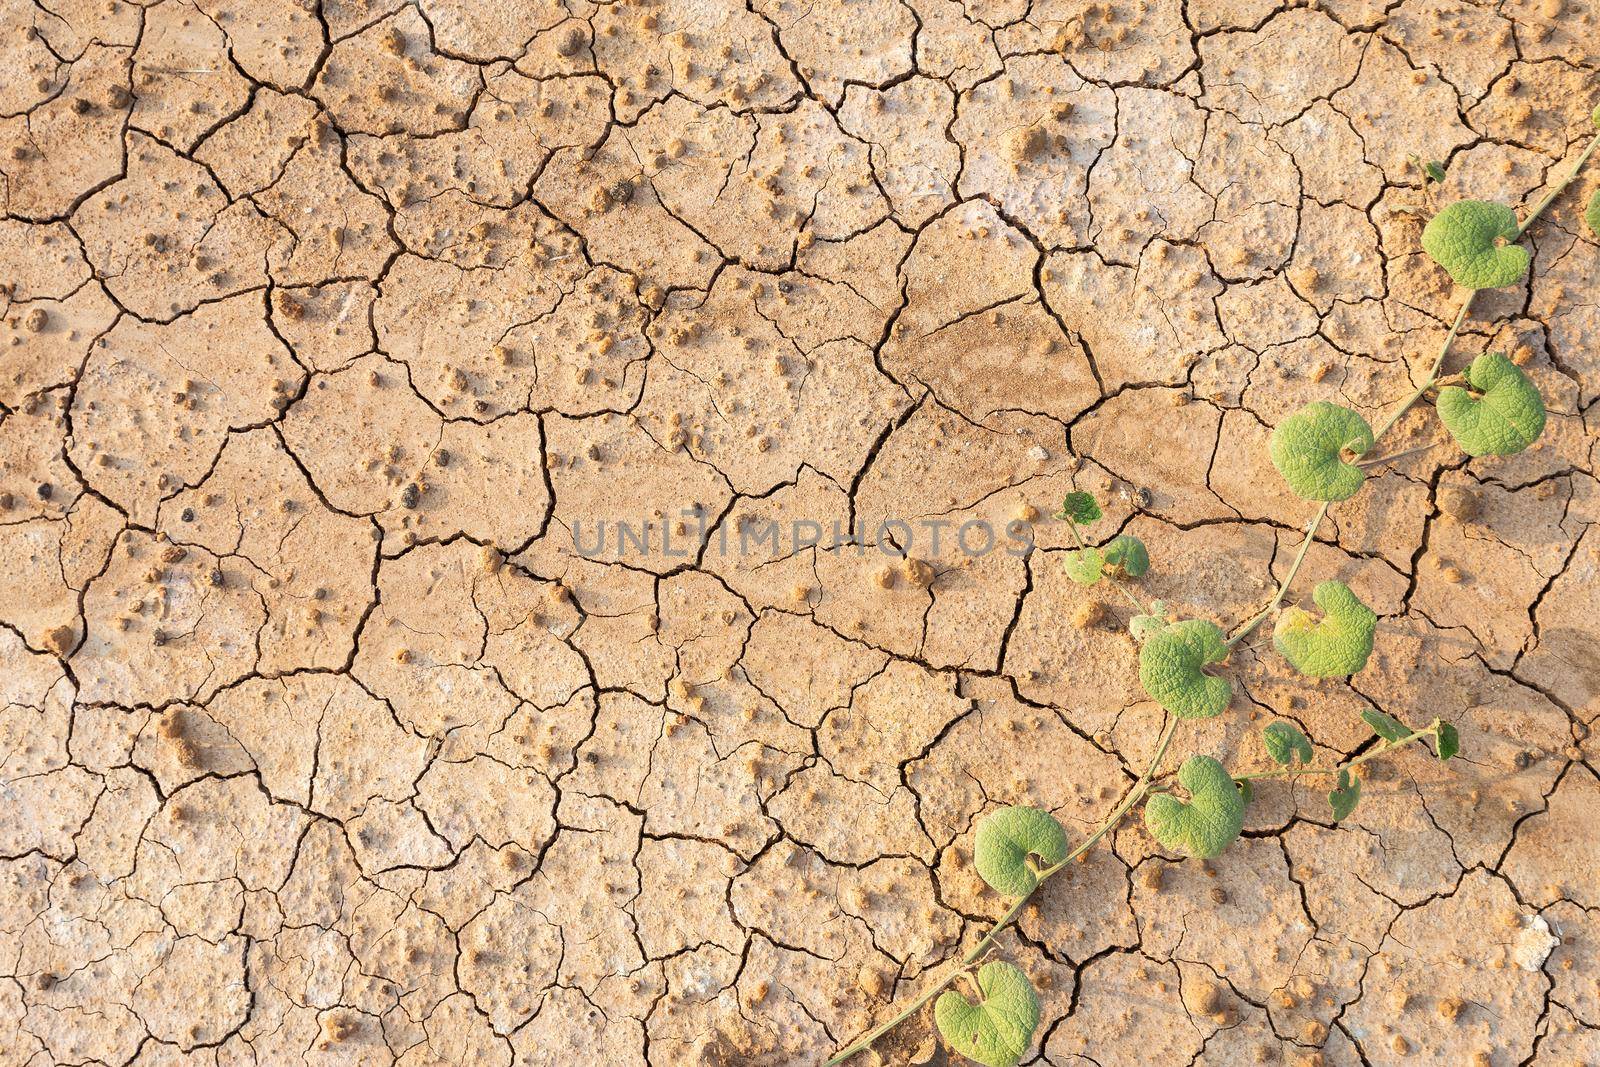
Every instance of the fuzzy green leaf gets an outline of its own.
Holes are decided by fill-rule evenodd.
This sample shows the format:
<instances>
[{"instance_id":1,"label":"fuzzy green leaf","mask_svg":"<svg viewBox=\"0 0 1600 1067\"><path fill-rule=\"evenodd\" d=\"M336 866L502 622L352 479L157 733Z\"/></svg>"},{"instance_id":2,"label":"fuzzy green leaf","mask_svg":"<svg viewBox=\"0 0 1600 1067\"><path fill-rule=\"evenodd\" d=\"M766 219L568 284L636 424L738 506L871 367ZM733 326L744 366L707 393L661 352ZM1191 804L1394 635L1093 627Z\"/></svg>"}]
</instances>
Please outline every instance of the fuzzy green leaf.
<instances>
[{"instance_id":1,"label":"fuzzy green leaf","mask_svg":"<svg viewBox=\"0 0 1600 1067\"><path fill-rule=\"evenodd\" d=\"M1538 389L1520 368L1500 353L1483 353L1463 373L1475 393L1456 386L1441 388L1436 405L1441 419L1459 445L1469 456L1508 455L1522 451L1542 434L1545 423L1545 407Z\"/></svg>"},{"instance_id":2,"label":"fuzzy green leaf","mask_svg":"<svg viewBox=\"0 0 1600 1067\"><path fill-rule=\"evenodd\" d=\"M1162 600L1153 600L1150 605L1150 614L1137 614L1130 619L1129 628L1135 639L1141 642L1162 629L1168 624L1166 603Z\"/></svg>"},{"instance_id":3,"label":"fuzzy green leaf","mask_svg":"<svg viewBox=\"0 0 1600 1067\"><path fill-rule=\"evenodd\" d=\"M1359 672L1365 665L1372 650L1377 617L1343 582L1332 580L1320 583L1313 592L1314 602L1325 614L1320 620L1299 607L1290 607L1279 616L1274 633L1274 646L1300 673L1313 677L1345 677Z\"/></svg>"},{"instance_id":4,"label":"fuzzy green leaf","mask_svg":"<svg viewBox=\"0 0 1600 1067\"><path fill-rule=\"evenodd\" d=\"M1460 738L1456 727L1448 723L1438 722L1436 735L1437 757L1441 762L1448 761L1460 752Z\"/></svg>"},{"instance_id":5,"label":"fuzzy green leaf","mask_svg":"<svg viewBox=\"0 0 1600 1067\"><path fill-rule=\"evenodd\" d=\"M1196 755L1185 760L1177 775L1178 782L1191 796L1187 804L1166 793L1156 794L1146 803L1145 822L1150 832L1163 847L1197 858L1211 858L1221 853L1237 838L1242 828L1246 800L1234 780L1220 763L1208 756Z\"/></svg>"},{"instance_id":6,"label":"fuzzy green leaf","mask_svg":"<svg viewBox=\"0 0 1600 1067\"><path fill-rule=\"evenodd\" d=\"M1105 557L1099 548L1088 547L1067 552L1063 562L1063 570L1073 582L1084 585L1093 585L1100 580L1105 566Z\"/></svg>"},{"instance_id":7,"label":"fuzzy green leaf","mask_svg":"<svg viewBox=\"0 0 1600 1067\"><path fill-rule=\"evenodd\" d=\"M1066 836L1059 822L1047 812L1032 807L1010 806L998 810L985 817L978 827L974 850L974 865L985 882L1003 895L1015 897L1026 896L1037 884L1037 875L1027 861L1029 855L1038 856L1046 867L1059 863L1069 851Z\"/></svg>"},{"instance_id":8,"label":"fuzzy green leaf","mask_svg":"<svg viewBox=\"0 0 1600 1067\"><path fill-rule=\"evenodd\" d=\"M975 1005L956 990L945 991L935 1004L935 1023L948 1044L960 1054L989 1067L1013 1067L1028 1050L1039 1020L1040 1010L1038 998L1026 974L1012 963L996 960L982 965L975 979L983 999Z\"/></svg>"},{"instance_id":9,"label":"fuzzy green leaf","mask_svg":"<svg viewBox=\"0 0 1600 1067\"><path fill-rule=\"evenodd\" d=\"M1138 537L1124 534L1114 538L1104 547L1103 554L1105 567L1119 576L1138 578L1145 574L1149 567L1149 556L1145 545Z\"/></svg>"},{"instance_id":10,"label":"fuzzy green leaf","mask_svg":"<svg viewBox=\"0 0 1600 1067\"><path fill-rule=\"evenodd\" d=\"M1515 284L1527 273L1530 260L1528 250L1514 243L1518 236L1519 225L1515 212L1505 205L1479 201L1460 201L1447 206L1426 225L1422 237L1423 249L1464 289L1498 288Z\"/></svg>"},{"instance_id":11,"label":"fuzzy green leaf","mask_svg":"<svg viewBox=\"0 0 1600 1067\"><path fill-rule=\"evenodd\" d=\"M1092 523L1102 517L1102 511L1093 496L1086 492L1076 491L1065 495L1061 511L1055 517L1068 520L1081 525Z\"/></svg>"},{"instance_id":12,"label":"fuzzy green leaf","mask_svg":"<svg viewBox=\"0 0 1600 1067\"><path fill-rule=\"evenodd\" d=\"M1443 164L1438 161L1430 161L1425 165L1424 170L1427 179L1435 183L1443 183L1446 179L1446 170Z\"/></svg>"},{"instance_id":13,"label":"fuzzy green leaf","mask_svg":"<svg viewBox=\"0 0 1600 1067\"><path fill-rule=\"evenodd\" d=\"M1360 781L1352 776L1347 769L1339 771L1336 788L1328 796L1335 823L1341 821L1354 810L1360 799Z\"/></svg>"},{"instance_id":14,"label":"fuzzy green leaf","mask_svg":"<svg viewBox=\"0 0 1600 1067\"><path fill-rule=\"evenodd\" d=\"M1367 421L1354 410L1324 401L1317 401L1306 405L1283 421L1274 431L1269 441L1269 453L1273 463L1296 494L1308 500L1341 501L1355 494L1362 486L1366 476L1362 469L1346 461L1343 453L1347 450L1358 457L1373 446L1373 434Z\"/></svg>"},{"instance_id":15,"label":"fuzzy green leaf","mask_svg":"<svg viewBox=\"0 0 1600 1067\"><path fill-rule=\"evenodd\" d=\"M1387 742L1393 743L1411 734L1411 730L1398 720L1374 709L1367 709L1361 712L1361 717L1373 730L1377 735Z\"/></svg>"},{"instance_id":16,"label":"fuzzy green leaf","mask_svg":"<svg viewBox=\"0 0 1600 1067\"><path fill-rule=\"evenodd\" d=\"M1284 765L1292 763L1298 757L1300 762L1309 763L1313 757L1313 747L1302 731L1292 724L1282 721L1275 721L1263 729L1262 738L1269 755L1275 762Z\"/></svg>"},{"instance_id":17,"label":"fuzzy green leaf","mask_svg":"<svg viewBox=\"0 0 1600 1067\"><path fill-rule=\"evenodd\" d=\"M1590 228L1596 235L1600 235L1600 189L1596 189L1592 195L1585 214L1585 218Z\"/></svg>"},{"instance_id":18,"label":"fuzzy green leaf","mask_svg":"<svg viewBox=\"0 0 1600 1067\"><path fill-rule=\"evenodd\" d=\"M1149 637L1141 648L1139 673L1141 682L1147 693L1169 712L1183 719L1212 717L1223 711L1231 700L1232 686L1227 679L1206 674L1202 668L1223 660L1228 653L1223 632L1211 622L1200 620L1186 620L1166 627Z\"/></svg>"}]
</instances>

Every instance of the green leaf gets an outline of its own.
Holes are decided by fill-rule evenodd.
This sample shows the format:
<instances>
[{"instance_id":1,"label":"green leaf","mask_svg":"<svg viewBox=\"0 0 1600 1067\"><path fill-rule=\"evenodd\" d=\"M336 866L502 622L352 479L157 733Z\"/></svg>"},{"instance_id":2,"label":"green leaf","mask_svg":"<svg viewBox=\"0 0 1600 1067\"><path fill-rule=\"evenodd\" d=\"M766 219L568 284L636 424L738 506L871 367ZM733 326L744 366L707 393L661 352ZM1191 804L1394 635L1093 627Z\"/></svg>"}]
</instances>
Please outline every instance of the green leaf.
<instances>
[{"instance_id":1,"label":"green leaf","mask_svg":"<svg viewBox=\"0 0 1600 1067\"><path fill-rule=\"evenodd\" d=\"M1236 779L1235 783L1239 790L1243 803L1247 808L1253 800L1253 793L1254 789L1252 781L1248 779Z\"/></svg>"},{"instance_id":2,"label":"green leaf","mask_svg":"<svg viewBox=\"0 0 1600 1067\"><path fill-rule=\"evenodd\" d=\"M1150 605L1150 614L1137 614L1130 619L1129 628L1135 639L1142 642L1150 636L1164 628L1168 623L1166 602L1162 600L1153 600Z\"/></svg>"},{"instance_id":3,"label":"green leaf","mask_svg":"<svg viewBox=\"0 0 1600 1067\"><path fill-rule=\"evenodd\" d=\"M1148 694L1169 712L1183 719L1212 717L1223 711L1231 700L1232 686L1227 679L1206 674L1203 667L1223 660L1228 653L1223 632L1211 622L1200 620L1186 620L1166 627L1150 636L1141 648L1139 673L1141 683Z\"/></svg>"},{"instance_id":4,"label":"green leaf","mask_svg":"<svg viewBox=\"0 0 1600 1067\"><path fill-rule=\"evenodd\" d=\"M1119 576L1138 578L1145 574L1149 567L1149 557L1145 544L1138 538L1132 535L1123 534L1112 539L1103 549L1104 565Z\"/></svg>"},{"instance_id":5,"label":"green leaf","mask_svg":"<svg viewBox=\"0 0 1600 1067\"><path fill-rule=\"evenodd\" d=\"M1460 740L1457 728L1451 724L1440 721L1436 725L1437 732L1435 738L1437 749L1437 757L1441 762L1448 761L1460 752Z\"/></svg>"},{"instance_id":6,"label":"green leaf","mask_svg":"<svg viewBox=\"0 0 1600 1067\"><path fill-rule=\"evenodd\" d=\"M1372 650L1377 617L1344 583L1332 579L1318 584L1313 593L1314 602L1325 614L1320 620L1299 607L1288 608L1279 616L1274 633L1274 646L1300 673L1313 677L1346 677L1359 672L1365 665Z\"/></svg>"},{"instance_id":7,"label":"green leaf","mask_svg":"<svg viewBox=\"0 0 1600 1067\"><path fill-rule=\"evenodd\" d=\"M974 864L979 874L989 886L1006 896L1021 897L1031 892L1037 884L1037 875L1027 861L1030 855L1038 856L1046 867L1061 862L1068 852L1067 836L1058 821L1047 812L1032 807L1010 806L998 810L985 817L978 827L974 851Z\"/></svg>"},{"instance_id":8,"label":"green leaf","mask_svg":"<svg viewBox=\"0 0 1600 1067\"><path fill-rule=\"evenodd\" d=\"M1524 449L1541 435L1545 424L1545 407L1538 389L1519 367L1499 353L1483 353L1464 372L1465 379L1476 393L1454 386L1441 388L1436 404L1441 419L1464 451L1471 456L1514 454Z\"/></svg>"},{"instance_id":9,"label":"green leaf","mask_svg":"<svg viewBox=\"0 0 1600 1067\"><path fill-rule=\"evenodd\" d=\"M1105 564L1104 554L1098 549L1091 547L1069 551L1064 557L1063 570L1073 582L1084 585L1093 585L1100 580Z\"/></svg>"},{"instance_id":10,"label":"green leaf","mask_svg":"<svg viewBox=\"0 0 1600 1067\"><path fill-rule=\"evenodd\" d=\"M983 999L975 1005L959 992L950 989L941 995L935 1005L935 1023L948 1044L960 1054L989 1067L1013 1067L1028 1050L1039 1020L1040 1010L1038 998L1026 974L1012 963L996 960L982 965L975 979Z\"/></svg>"},{"instance_id":11,"label":"green leaf","mask_svg":"<svg viewBox=\"0 0 1600 1067\"><path fill-rule=\"evenodd\" d=\"M1600 188L1597 188L1591 197L1585 214L1585 218L1590 228L1596 235L1600 235Z\"/></svg>"},{"instance_id":12,"label":"green leaf","mask_svg":"<svg viewBox=\"0 0 1600 1067\"><path fill-rule=\"evenodd\" d=\"M1410 735L1412 731L1398 720L1374 709L1367 709L1361 712L1361 717L1379 737L1388 742L1393 743Z\"/></svg>"},{"instance_id":13,"label":"green leaf","mask_svg":"<svg viewBox=\"0 0 1600 1067\"><path fill-rule=\"evenodd\" d=\"M1177 775L1178 782L1191 796L1187 803L1165 793L1152 796L1145 806L1146 827L1163 847L1197 858L1210 858L1222 853L1241 832L1246 801L1235 781L1221 764L1208 756L1196 755L1185 760Z\"/></svg>"},{"instance_id":14,"label":"green leaf","mask_svg":"<svg viewBox=\"0 0 1600 1067\"><path fill-rule=\"evenodd\" d=\"M1425 165L1424 170L1426 177L1434 183L1443 183L1446 178L1446 170L1442 163L1438 161L1431 161Z\"/></svg>"},{"instance_id":15,"label":"green leaf","mask_svg":"<svg viewBox=\"0 0 1600 1067\"><path fill-rule=\"evenodd\" d=\"M1081 525L1092 523L1102 517L1101 509L1092 495L1086 492L1076 491L1065 495L1061 511L1055 516Z\"/></svg>"},{"instance_id":16,"label":"green leaf","mask_svg":"<svg viewBox=\"0 0 1600 1067\"><path fill-rule=\"evenodd\" d=\"M1347 450L1358 457L1373 446L1372 431L1365 419L1354 410L1324 401L1309 403L1282 422L1270 436L1269 453L1273 463L1295 493L1305 499L1328 502L1345 500L1360 489L1366 478L1362 469L1346 461L1343 453Z\"/></svg>"},{"instance_id":17,"label":"green leaf","mask_svg":"<svg viewBox=\"0 0 1600 1067\"><path fill-rule=\"evenodd\" d=\"M1360 781L1352 776L1347 768L1339 771L1336 788L1328 796L1335 823L1341 821L1354 810L1360 800Z\"/></svg>"},{"instance_id":18,"label":"green leaf","mask_svg":"<svg viewBox=\"0 0 1600 1067\"><path fill-rule=\"evenodd\" d=\"M1517 239L1519 226L1515 211L1504 205L1479 201L1460 201L1447 206L1426 225L1422 237L1423 249L1464 289L1498 288L1515 284L1527 273L1530 260L1529 251L1513 242Z\"/></svg>"},{"instance_id":19,"label":"green leaf","mask_svg":"<svg viewBox=\"0 0 1600 1067\"><path fill-rule=\"evenodd\" d=\"M1269 755L1275 762L1285 765L1293 763L1297 755L1301 763L1309 763L1314 755L1312 745L1300 729L1290 723L1282 721L1275 721L1263 729L1262 738Z\"/></svg>"},{"instance_id":20,"label":"green leaf","mask_svg":"<svg viewBox=\"0 0 1600 1067\"><path fill-rule=\"evenodd\" d=\"M1598 128L1600 128L1600 106L1597 106L1591 114L1592 123Z\"/></svg>"}]
</instances>

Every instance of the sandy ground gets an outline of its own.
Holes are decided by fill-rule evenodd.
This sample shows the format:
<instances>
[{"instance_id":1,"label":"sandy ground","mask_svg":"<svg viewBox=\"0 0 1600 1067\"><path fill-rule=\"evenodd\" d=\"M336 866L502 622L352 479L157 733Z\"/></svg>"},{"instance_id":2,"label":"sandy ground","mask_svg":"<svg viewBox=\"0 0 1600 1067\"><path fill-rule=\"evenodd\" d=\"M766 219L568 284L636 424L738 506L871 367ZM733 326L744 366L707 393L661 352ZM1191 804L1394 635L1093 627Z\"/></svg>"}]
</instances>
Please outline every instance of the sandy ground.
<instances>
[{"instance_id":1,"label":"sandy ground","mask_svg":"<svg viewBox=\"0 0 1600 1067\"><path fill-rule=\"evenodd\" d=\"M1366 2L939 0L613 2L0 0L0 1064L816 1064L904 998L1004 908L969 866L976 817L1003 802L1043 805L1082 835L1109 811L1150 752L1159 712L1138 694L1126 607L1061 575L1066 530L1047 516L1076 487L1107 501L1096 535L1139 534L1156 559L1143 594L1228 625L1262 605L1309 515L1267 465L1268 430L1307 399L1339 400L1379 420L1444 334L1454 297L1417 242L1436 205L1471 195L1527 206L1586 135L1600 67L1596 0ZM1032 905L1002 947L1044 990L1034 1060L1050 1064L1600 1063L1600 794L1596 422L1600 417L1600 246L1577 220L1588 178L1538 227L1533 281L1480 301L1454 362L1491 346L1515 355L1548 396L1546 439L1518 458L1467 462L1424 411L1401 424L1407 455L1334 516L1300 583L1339 576L1381 613L1378 652L1350 683L1299 680L1263 641L1236 656L1233 709L1187 732L1177 748L1261 766L1260 724L1291 718L1334 760L1363 742L1358 709L1459 724L1465 757L1445 769L1418 750L1369 777L1362 807L1337 829L1317 788L1262 785L1240 844L1212 864L1174 862L1132 821ZM937 1060L921 1019L884 1049L890 1063ZM910 562L833 539L883 522ZM1448 163L1444 186L1430 189L1409 156ZM594 543L625 522L645 546Z\"/></svg>"}]
</instances>

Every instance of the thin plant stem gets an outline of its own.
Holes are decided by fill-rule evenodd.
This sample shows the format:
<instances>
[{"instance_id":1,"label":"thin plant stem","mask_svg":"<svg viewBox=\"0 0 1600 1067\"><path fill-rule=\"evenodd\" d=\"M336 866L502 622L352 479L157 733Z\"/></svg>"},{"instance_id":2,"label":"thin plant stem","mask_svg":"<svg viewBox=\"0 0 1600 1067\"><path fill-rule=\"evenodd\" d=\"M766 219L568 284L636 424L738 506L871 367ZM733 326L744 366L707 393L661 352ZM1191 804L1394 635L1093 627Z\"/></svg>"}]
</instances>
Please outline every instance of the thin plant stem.
<instances>
[{"instance_id":1,"label":"thin plant stem","mask_svg":"<svg viewBox=\"0 0 1600 1067\"><path fill-rule=\"evenodd\" d=\"M1227 647L1234 648L1281 605L1289 588L1302 565L1315 538L1316 531L1329 511L1330 502L1323 502L1311 521L1295 558L1283 580L1279 583L1273 598L1267 608L1253 618L1226 642Z\"/></svg>"},{"instance_id":2,"label":"thin plant stem","mask_svg":"<svg viewBox=\"0 0 1600 1067\"><path fill-rule=\"evenodd\" d=\"M1438 728L1436 724L1427 728L1412 731L1406 735L1346 762L1332 767L1303 767L1281 768L1248 773L1232 776L1237 780L1293 777L1305 775L1336 774L1391 752L1423 737L1437 737Z\"/></svg>"},{"instance_id":3,"label":"thin plant stem","mask_svg":"<svg viewBox=\"0 0 1600 1067\"><path fill-rule=\"evenodd\" d=\"M1424 381L1389 417L1374 434L1373 445L1365 451L1369 451L1396 424L1403 415L1435 385L1445 360L1480 290L1468 290L1455 319Z\"/></svg>"},{"instance_id":4,"label":"thin plant stem","mask_svg":"<svg viewBox=\"0 0 1600 1067\"><path fill-rule=\"evenodd\" d=\"M1375 466L1394 461L1407 456L1427 451L1437 446L1438 442L1429 443L1371 459L1362 459L1355 466L1366 467Z\"/></svg>"},{"instance_id":5,"label":"thin plant stem","mask_svg":"<svg viewBox=\"0 0 1600 1067\"><path fill-rule=\"evenodd\" d=\"M1108 578L1110 585L1118 590L1140 614L1149 614L1148 608L1140 602L1136 596L1124 587L1118 579L1114 578Z\"/></svg>"},{"instance_id":6,"label":"thin plant stem","mask_svg":"<svg viewBox=\"0 0 1600 1067\"><path fill-rule=\"evenodd\" d=\"M1180 719L1171 716L1161 736L1151 763L1124 798L1092 834L1065 855L1061 861L1038 871L1035 885L1029 893L1019 897L980 941L962 957L959 966L923 992L902 1011L826 1061L825 1067L835 1067L869 1047L879 1038L917 1012L936 995L948 987L988 950L1000 933L1010 926L1042 884L1104 838L1147 792L1171 743Z\"/></svg>"},{"instance_id":7,"label":"thin plant stem","mask_svg":"<svg viewBox=\"0 0 1600 1067\"><path fill-rule=\"evenodd\" d=\"M1600 134L1596 134L1579 157L1574 166L1564 179L1549 192L1536 206L1519 227L1516 235L1519 240L1527 230L1540 216L1578 176L1591 157L1600 146Z\"/></svg>"}]
</instances>

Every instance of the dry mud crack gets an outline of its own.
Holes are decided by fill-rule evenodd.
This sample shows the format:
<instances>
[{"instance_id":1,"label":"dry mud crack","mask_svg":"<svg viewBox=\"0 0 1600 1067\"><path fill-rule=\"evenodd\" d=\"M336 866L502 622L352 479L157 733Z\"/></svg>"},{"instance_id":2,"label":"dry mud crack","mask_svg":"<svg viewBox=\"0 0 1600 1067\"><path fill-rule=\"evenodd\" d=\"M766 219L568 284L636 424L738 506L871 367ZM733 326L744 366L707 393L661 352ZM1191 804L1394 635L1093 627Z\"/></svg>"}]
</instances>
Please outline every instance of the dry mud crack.
<instances>
[{"instance_id":1,"label":"dry mud crack","mask_svg":"<svg viewBox=\"0 0 1600 1067\"><path fill-rule=\"evenodd\" d=\"M1139 695L1125 605L1062 575L1068 530L1048 517L1069 490L1089 490L1159 557L1144 591L1208 619L1247 618L1286 570L1304 512L1266 462L1268 431L1309 399L1382 414L1449 328L1449 280L1419 252L1420 226L1439 204L1469 196L1531 204L1587 138L1600 65L1597 0L1312 0L582 1L0 0L0 1064L818 1064L917 990L1004 909L970 866L976 820L1002 803L1047 807L1077 836L1093 830L1148 761L1161 712ZM1336 826L1317 788L1262 785L1238 846L1214 862L1177 862L1131 821L1040 894L1001 946L1042 988L1043 1018L1024 1063L1600 1064L1600 654L1600 287L1600 245L1577 217L1589 177L1532 237L1533 280L1481 300L1453 361L1491 347L1515 355L1550 403L1545 439L1510 461L1469 462L1419 413L1400 425L1412 451L1321 530L1310 568L1348 582L1380 614L1377 653L1353 680L1310 683L1250 642L1230 713L1196 728L1196 749L1259 760L1255 729L1272 716L1297 722L1334 759L1361 745L1360 708L1458 723L1465 757L1446 768L1413 751L1370 777L1361 809ZM888 1063L943 1062L924 1016L882 1046ZM886 522L892 555L837 542ZM1439 187L1410 158L1448 165Z\"/></svg>"}]
</instances>

